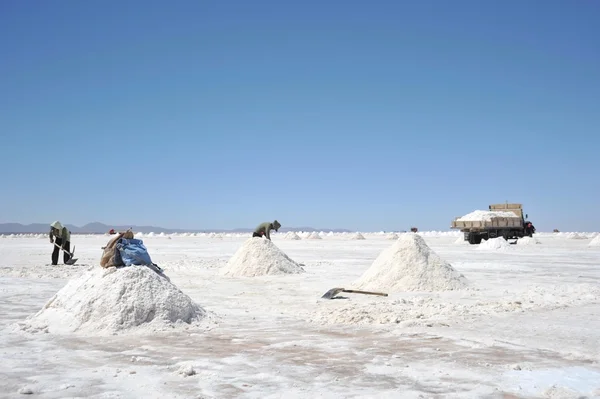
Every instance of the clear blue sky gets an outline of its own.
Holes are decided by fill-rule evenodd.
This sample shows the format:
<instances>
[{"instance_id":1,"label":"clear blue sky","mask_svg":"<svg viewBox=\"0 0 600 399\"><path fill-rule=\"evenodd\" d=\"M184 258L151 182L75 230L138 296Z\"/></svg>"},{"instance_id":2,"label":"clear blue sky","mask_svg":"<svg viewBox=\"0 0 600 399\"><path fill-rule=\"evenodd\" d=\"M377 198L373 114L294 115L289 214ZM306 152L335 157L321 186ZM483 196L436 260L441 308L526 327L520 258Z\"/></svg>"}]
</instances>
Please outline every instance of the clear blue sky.
<instances>
[{"instance_id":1,"label":"clear blue sky","mask_svg":"<svg viewBox=\"0 0 600 399\"><path fill-rule=\"evenodd\" d=\"M146 224L193 229L249 227L277 217L283 225L365 230L448 229L451 219L496 202L522 202L539 230L600 230L600 2L592 0L426 1L165 1L4 1L0 2L0 155L3 167L0 177L0 222L50 222L55 219L78 225L97 220L110 224Z\"/></svg>"}]
</instances>

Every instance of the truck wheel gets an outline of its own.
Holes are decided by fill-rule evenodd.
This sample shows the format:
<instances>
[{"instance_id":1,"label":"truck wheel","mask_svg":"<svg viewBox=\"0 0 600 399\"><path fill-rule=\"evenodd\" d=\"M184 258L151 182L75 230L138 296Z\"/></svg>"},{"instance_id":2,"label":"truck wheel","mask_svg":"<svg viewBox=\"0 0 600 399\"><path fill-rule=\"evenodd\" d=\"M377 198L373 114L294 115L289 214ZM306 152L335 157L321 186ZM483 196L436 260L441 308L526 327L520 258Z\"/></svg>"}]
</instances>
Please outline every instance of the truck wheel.
<instances>
[{"instance_id":1,"label":"truck wheel","mask_svg":"<svg viewBox=\"0 0 600 399\"><path fill-rule=\"evenodd\" d=\"M468 238L469 244L476 245L481 243L482 237L479 235L474 234L470 234Z\"/></svg>"}]
</instances>

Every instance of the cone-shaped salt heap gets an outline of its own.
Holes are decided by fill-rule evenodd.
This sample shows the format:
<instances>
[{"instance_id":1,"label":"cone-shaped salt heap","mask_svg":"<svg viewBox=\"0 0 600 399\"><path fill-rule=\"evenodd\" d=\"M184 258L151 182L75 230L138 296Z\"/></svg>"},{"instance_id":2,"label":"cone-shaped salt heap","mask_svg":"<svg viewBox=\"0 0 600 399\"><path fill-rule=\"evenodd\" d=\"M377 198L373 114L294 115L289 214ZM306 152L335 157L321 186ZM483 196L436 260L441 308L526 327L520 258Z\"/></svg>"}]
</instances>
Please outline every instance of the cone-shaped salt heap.
<instances>
[{"instance_id":1,"label":"cone-shaped salt heap","mask_svg":"<svg viewBox=\"0 0 600 399\"><path fill-rule=\"evenodd\" d=\"M106 269L100 267L92 269L80 277L71 280L49 300L41 310L21 323L21 328L30 332L69 333L83 333L93 335L111 335L116 333L170 331L177 327L188 328L199 323L208 313L174 285L146 266L130 266L117 269L113 267Z\"/></svg>"},{"instance_id":2,"label":"cone-shaped salt heap","mask_svg":"<svg viewBox=\"0 0 600 399\"><path fill-rule=\"evenodd\" d=\"M600 247L600 235L597 235L588 245L591 247Z\"/></svg>"},{"instance_id":3,"label":"cone-shaped salt heap","mask_svg":"<svg viewBox=\"0 0 600 399\"><path fill-rule=\"evenodd\" d=\"M291 231L285 234L284 239L289 240L301 240L301 237L296 234L298 233Z\"/></svg>"},{"instance_id":4,"label":"cone-shaped salt heap","mask_svg":"<svg viewBox=\"0 0 600 399\"><path fill-rule=\"evenodd\" d=\"M220 275L234 277L250 277L268 275L297 274L305 272L303 268L284 253L269 239L258 237L254 237L247 240L238 250L220 271Z\"/></svg>"},{"instance_id":5,"label":"cone-shaped salt heap","mask_svg":"<svg viewBox=\"0 0 600 399\"><path fill-rule=\"evenodd\" d=\"M432 291L455 290L467 287L467 279L429 248L420 235L410 233L403 235L388 248L382 251L367 271L353 284L352 288L364 290L381 291L391 293L405 291Z\"/></svg>"},{"instance_id":6,"label":"cone-shaped salt heap","mask_svg":"<svg viewBox=\"0 0 600 399\"><path fill-rule=\"evenodd\" d=\"M361 233L357 232L350 238L353 240L365 240L365 238Z\"/></svg>"}]
</instances>

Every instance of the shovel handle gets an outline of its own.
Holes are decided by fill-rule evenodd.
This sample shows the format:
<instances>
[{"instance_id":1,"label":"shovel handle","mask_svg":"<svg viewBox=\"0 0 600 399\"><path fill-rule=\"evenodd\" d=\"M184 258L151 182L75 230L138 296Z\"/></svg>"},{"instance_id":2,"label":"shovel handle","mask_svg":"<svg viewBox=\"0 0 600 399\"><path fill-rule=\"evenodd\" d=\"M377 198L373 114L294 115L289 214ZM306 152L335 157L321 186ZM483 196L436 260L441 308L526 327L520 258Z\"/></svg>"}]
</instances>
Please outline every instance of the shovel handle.
<instances>
[{"instance_id":1,"label":"shovel handle","mask_svg":"<svg viewBox=\"0 0 600 399\"><path fill-rule=\"evenodd\" d=\"M388 294L386 293L372 292L368 291L354 290L350 290L344 289L343 292L356 293L373 295L384 296L388 296Z\"/></svg>"}]
</instances>

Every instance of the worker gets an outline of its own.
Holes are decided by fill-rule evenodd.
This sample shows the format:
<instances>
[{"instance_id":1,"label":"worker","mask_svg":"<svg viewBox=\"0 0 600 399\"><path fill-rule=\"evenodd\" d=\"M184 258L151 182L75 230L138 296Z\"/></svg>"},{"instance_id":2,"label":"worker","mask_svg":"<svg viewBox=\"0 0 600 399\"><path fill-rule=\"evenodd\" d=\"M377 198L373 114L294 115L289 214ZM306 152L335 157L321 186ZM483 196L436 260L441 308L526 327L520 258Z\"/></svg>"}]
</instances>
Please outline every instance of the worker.
<instances>
[{"instance_id":1,"label":"worker","mask_svg":"<svg viewBox=\"0 0 600 399\"><path fill-rule=\"evenodd\" d=\"M51 225L49 236L51 244L52 243L56 245L53 245L52 260L52 265L57 265L60 250L62 249L64 252L63 260L66 265L70 258L70 231L65 227L58 221L54 221Z\"/></svg>"},{"instance_id":2,"label":"worker","mask_svg":"<svg viewBox=\"0 0 600 399\"><path fill-rule=\"evenodd\" d=\"M281 226L281 224L276 220L273 221L275 222L266 222L262 223L257 227L253 233L252 237L263 237L263 236L270 240L270 230L273 230L278 231L278 230Z\"/></svg>"}]
</instances>

